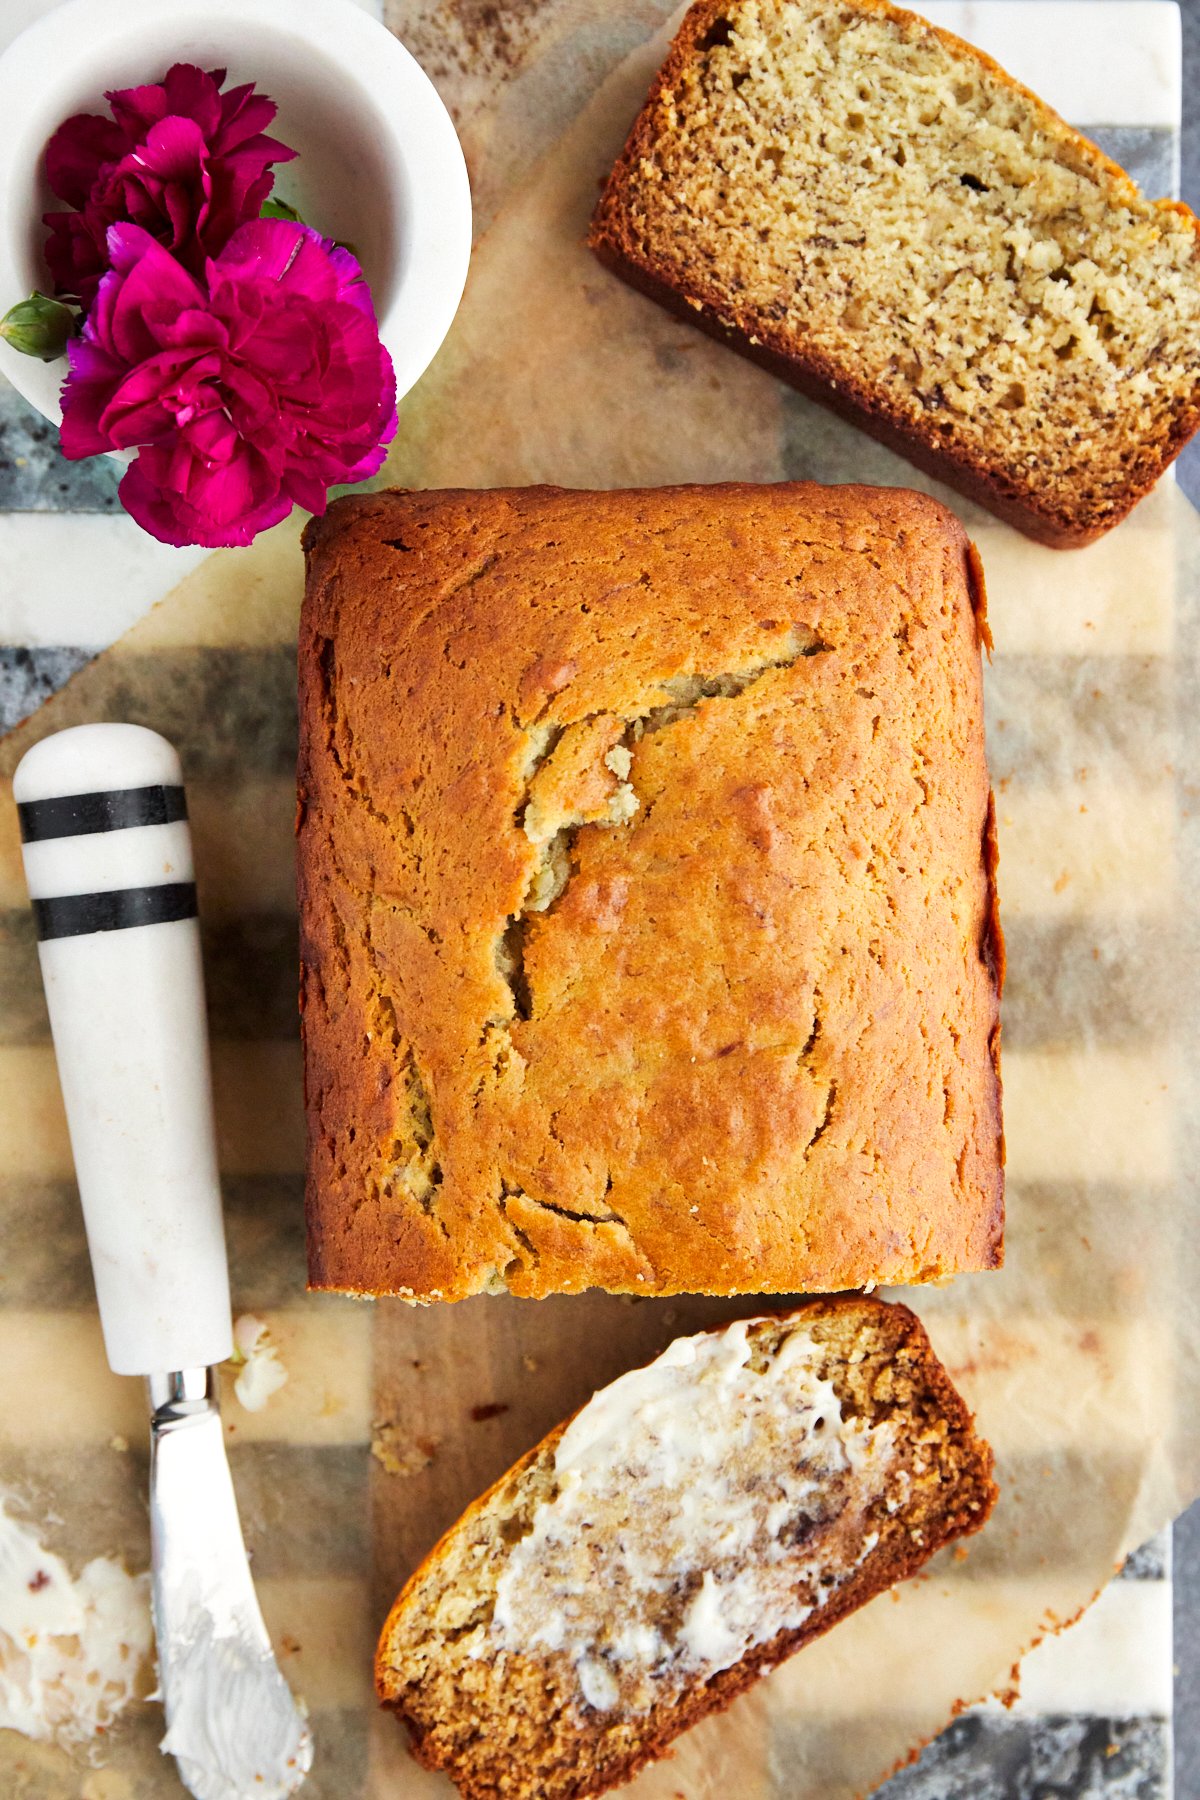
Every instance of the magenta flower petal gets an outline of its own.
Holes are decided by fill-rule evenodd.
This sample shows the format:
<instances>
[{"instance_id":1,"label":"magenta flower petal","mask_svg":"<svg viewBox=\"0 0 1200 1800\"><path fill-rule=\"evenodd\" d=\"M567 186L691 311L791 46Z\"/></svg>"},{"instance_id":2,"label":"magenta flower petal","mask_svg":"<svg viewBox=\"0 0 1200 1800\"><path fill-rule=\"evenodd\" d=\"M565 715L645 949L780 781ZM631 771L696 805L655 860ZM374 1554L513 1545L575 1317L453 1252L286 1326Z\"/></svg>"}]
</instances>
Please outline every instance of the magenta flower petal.
<instances>
[{"instance_id":1,"label":"magenta flower petal","mask_svg":"<svg viewBox=\"0 0 1200 1800\"><path fill-rule=\"evenodd\" d=\"M115 386L119 384L125 372L123 365L95 343L76 338L68 344L69 375L62 391L63 417L60 438L63 453L70 461L109 451L114 447L110 436L102 430L100 422Z\"/></svg>"},{"instance_id":2,"label":"magenta flower petal","mask_svg":"<svg viewBox=\"0 0 1200 1800\"><path fill-rule=\"evenodd\" d=\"M64 390L63 448L72 456L120 446L139 450L120 486L123 503L144 528L166 542L217 546L249 543L256 532L285 517L294 503L321 512L329 486L362 478L380 467L397 426L395 382L357 265L305 228L287 221L254 221L240 228L223 254L207 261L204 287L149 232L134 225L113 226L107 243L113 267L102 281L82 338L70 347L71 372Z\"/></svg>"},{"instance_id":3,"label":"magenta flower petal","mask_svg":"<svg viewBox=\"0 0 1200 1800\"><path fill-rule=\"evenodd\" d=\"M199 345L227 346L229 339L228 329L223 321L217 318L205 305L183 308L162 327L159 334L164 345L184 347L193 350Z\"/></svg>"},{"instance_id":4,"label":"magenta flower petal","mask_svg":"<svg viewBox=\"0 0 1200 1800\"><path fill-rule=\"evenodd\" d=\"M295 152L264 133L277 112L274 103L245 84L222 95L223 72L178 63L159 83L108 93L113 119L81 114L65 123L47 146L47 172L52 190L78 212L48 214L47 262L56 292L77 297L86 312L94 303L99 282L106 271L105 238L108 227L120 222L135 222L169 248L194 273L201 274L206 257L219 254L238 227L257 216L273 182L272 166L291 159Z\"/></svg>"},{"instance_id":5,"label":"magenta flower petal","mask_svg":"<svg viewBox=\"0 0 1200 1800\"><path fill-rule=\"evenodd\" d=\"M141 178L157 177L165 181L182 181L191 179L202 166L206 155L205 134L193 119L171 115L153 124L140 148L123 159L118 172L127 172L135 163L143 173Z\"/></svg>"},{"instance_id":6,"label":"magenta flower petal","mask_svg":"<svg viewBox=\"0 0 1200 1800\"><path fill-rule=\"evenodd\" d=\"M166 114L183 116L195 122L206 138L212 138L222 126L223 106L220 90L225 78L226 70L201 71L196 65L175 64L167 72L162 83Z\"/></svg>"},{"instance_id":7,"label":"magenta flower petal","mask_svg":"<svg viewBox=\"0 0 1200 1800\"><path fill-rule=\"evenodd\" d=\"M97 115L80 114L68 119L55 133L47 145L45 156L46 177L52 192L70 206L79 209L87 204L98 168L119 158L125 147L125 140L120 128L113 120Z\"/></svg>"},{"instance_id":8,"label":"magenta flower petal","mask_svg":"<svg viewBox=\"0 0 1200 1800\"><path fill-rule=\"evenodd\" d=\"M398 432L398 413L393 405L390 417L382 425L379 443L366 451L360 460L349 468L341 477L342 483L355 483L366 479L378 472L386 459L388 447Z\"/></svg>"},{"instance_id":9,"label":"magenta flower petal","mask_svg":"<svg viewBox=\"0 0 1200 1800\"><path fill-rule=\"evenodd\" d=\"M360 265L352 253L343 246L329 245L330 255L339 282L339 298L359 308L373 321L375 317L373 301Z\"/></svg>"},{"instance_id":10,"label":"magenta flower petal","mask_svg":"<svg viewBox=\"0 0 1200 1800\"><path fill-rule=\"evenodd\" d=\"M108 267L104 231L98 233L85 214L74 212L49 212L43 215L43 221L49 228L44 254L56 293L88 292L92 297Z\"/></svg>"},{"instance_id":11,"label":"magenta flower petal","mask_svg":"<svg viewBox=\"0 0 1200 1800\"><path fill-rule=\"evenodd\" d=\"M169 104L163 84L147 84L135 88L106 91L105 95L115 120L125 136L127 147L142 139L153 124L166 116Z\"/></svg>"},{"instance_id":12,"label":"magenta flower petal","mask_svg":"<svg viewBox=\"0 0 1200 1800\"><path fill-rule=\"evenodd\" d=\"M252 543L258 532L277 524L291 512L291 499L282 494L267 460L251 450L236 464L227 464L198 487L191 478L200 464L183 444L177 451L143 450L121 481L121 503L143 528L166 544L200 544L208 550Z\"/></svg>"},{"instance_id":13,"label":"magenta flower petal","mask_svg":"<svg viewBox=\"0 0 1200 1800\"><path fill-rule=\"evenodd\" d=\"M129 274L147 254L152 253L158 242L143 228L130 223L112 225L107 232L107 245L111 266L114 272L123 275Z\"/></svg>"},{"instance_id":14,"label":"magenta flower petal","mask_svg":"<svg viewBox=\"0 0 1200 1800\"><path fill-rule=\"evenodd\" d=\"M223 151L245 146L252 139L264 134L275 118L277 110L276 105L265 96L257 94L250 83L221 94L220 142Z\"/></svg>"},{"instance_id":15,"label":"magenta flower petal","mask_svg":"<svg viewBox=\"0 0 1200 1800\"><path fill-rule=\"evenodd\" d=\"M204 305L204 294L195 281L157 241L135 226L115 226L109 233L110 251L120 283L112 291L112 307L103 327L110 338L113 351L129 364L153 355L182 310Z\"/></svg>"},{"instance_id":16,"label":"magenta flower petal","mask_svg":"<svg viewBox=\"0 0 1200 1800\"><path fill-rule=\"evenodd\" d=\"M236 281L246 278L257 278L282 283L315 299L336 297L338 283L336 272L319 234L288 220L260 219L241 226L232 236L222 252L218 263L209 265L210 286L214 277Z\"/></svg>"}]
</instances>

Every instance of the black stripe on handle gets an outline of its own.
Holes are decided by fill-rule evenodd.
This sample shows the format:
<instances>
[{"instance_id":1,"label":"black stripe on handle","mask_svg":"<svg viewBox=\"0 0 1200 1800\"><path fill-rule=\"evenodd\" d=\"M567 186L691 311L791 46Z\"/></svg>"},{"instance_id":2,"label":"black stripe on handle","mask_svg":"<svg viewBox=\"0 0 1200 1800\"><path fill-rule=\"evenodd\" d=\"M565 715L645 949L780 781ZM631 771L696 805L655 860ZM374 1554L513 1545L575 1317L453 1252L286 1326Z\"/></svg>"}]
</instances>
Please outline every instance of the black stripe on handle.
<instances>
[{"instance_id":1,"label":"black stripe on handle","mask_svg":"<svg viewBox=\"0 0 1200 1800\"><path fill-rule=\"evenodd\" d=\"M186 797L182 786L149 785L144 787L70 795L20 803L18 809L22 839L25 843L170 823L187 818Z\"/></svg>"},{"instance_id":2,"label":"black stripe on handle","mask_svg":"<svg viewBox=\"0 0 1200 1800\"><path fill-rule=\"evenodd\" d=\"M194 882L177 882L87 894L34 899L33 903L38 939L43 940L117 930L187 919L197 916L196 888Z\"/></svg>"}]
</instances>

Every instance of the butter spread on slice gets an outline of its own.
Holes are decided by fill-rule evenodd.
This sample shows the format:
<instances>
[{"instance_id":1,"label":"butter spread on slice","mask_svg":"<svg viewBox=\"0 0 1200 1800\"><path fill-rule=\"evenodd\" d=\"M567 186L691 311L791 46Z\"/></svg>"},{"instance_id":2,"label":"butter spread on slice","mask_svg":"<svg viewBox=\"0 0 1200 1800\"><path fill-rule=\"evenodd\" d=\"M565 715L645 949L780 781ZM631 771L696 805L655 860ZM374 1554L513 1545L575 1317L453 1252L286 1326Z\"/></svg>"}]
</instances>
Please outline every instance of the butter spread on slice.
<instances>
[{"instance_id":1,"label":"butter spread on slice","mask_svg":"<svg viewBox=\"0 0 1200 1800\"><path fill-rule=\"evenodd\" d=\"M724 1331L678 1340L647 1368L631 1372L598 1393L565 1430L555 1454L556 1492L536 1508L529 1531L510 1549L499 1577L493 1615L470 1648L478 1656L504 1650L570 1657L584 1704L596 1710L644 1710L667 1694L733 1665L755 1646L797 1627L858 1567L878 1540L866 1515L871 1502L881 1502L895 1451L894 1429L885 1422L845 1416L832 1383L821 1375L822 1349L800 1324L775 1345L742 1320Z\"/></svg>"}]
</instances>

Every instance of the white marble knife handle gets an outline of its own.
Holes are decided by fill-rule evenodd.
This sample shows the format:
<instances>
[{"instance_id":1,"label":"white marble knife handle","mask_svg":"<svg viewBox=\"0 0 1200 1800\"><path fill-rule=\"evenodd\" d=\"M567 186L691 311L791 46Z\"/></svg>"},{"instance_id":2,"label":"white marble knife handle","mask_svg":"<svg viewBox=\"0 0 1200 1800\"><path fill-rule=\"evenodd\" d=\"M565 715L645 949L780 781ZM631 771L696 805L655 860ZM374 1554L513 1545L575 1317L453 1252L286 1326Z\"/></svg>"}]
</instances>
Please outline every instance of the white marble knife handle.
<instances>
[{"instance_id":1,"label":"white marble knife handle","mask_svg":"<svg viewBox=\"0 0 1200 1800\"><path fill-rule=\"evenodd\" d=\"M213 1125L211 1085L191 845L179 757L166 739L138 725L94 724L64 730L39 742L22 759L14 778L27 880L36 918L43 977L109 1363L124 1375L193 1369L224 1360L231 1352L231 1311Z\"/></svg>"}]
</instances>

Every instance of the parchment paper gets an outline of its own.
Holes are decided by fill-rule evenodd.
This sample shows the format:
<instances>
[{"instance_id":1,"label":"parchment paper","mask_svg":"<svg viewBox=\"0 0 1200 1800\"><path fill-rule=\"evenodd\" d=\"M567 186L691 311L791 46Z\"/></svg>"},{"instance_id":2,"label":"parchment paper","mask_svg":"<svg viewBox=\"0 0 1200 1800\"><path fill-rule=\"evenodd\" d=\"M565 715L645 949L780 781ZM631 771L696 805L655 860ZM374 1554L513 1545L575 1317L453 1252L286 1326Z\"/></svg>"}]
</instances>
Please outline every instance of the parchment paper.
<instances>
[{"instance_id":1,"label":"parchment paper","mask_svg":"<svg viewBox=\"0 0 1200 1800\"><path fill-rule=\"evenodd\" d=\"M805 1651L628 1790L669 1800L837 1800L874 1784L964 1703L1013 1688L1020 1654L1085 1607L1125 1554L1186 1504L1200 1488L1196 1306L1197 894L1197 515L1167 482L1119 531L1081 553L1045 552L944 492L981 544L998 649L988 678L989 750L1000 812L1002 905L1011 958L1004 1016L1009 1175L1008 1263L1003 1273L907 1292L996 1449L1003 1499L984 1535ZM219 553L2 747L4 779L32 738L76 720L129 716L176 738L189 782L207 952L219 1121L236 1302L269 1318L292 1379L261 1415L227 1406L230 1452L266 1611L317 1730L313 1796L449 1794L409 1761L401 1729L372 1709L368 1665L375 1632L398 1585L464 1504L591 1390L700 1323L754 1311L753 1302L487 1299L427 1311L303 1296L299 1063L294 1026L295 935L291 891L295 623L302 579L294 520L243 552ZM908 466L616 283L580 247L590 206L661 54L661 6L544 1L523 8L407 7L394 22L458 108L482 226L465 304L444 353L406 406L388 477L418 486L554 480L570 486L804 476L929 487ZM142 1395L104 1369L21 881L15 817L0 801L1 1212L6 1240L0 1306L0 1475L71 1558L116 1551L146 1562ZM180 1791L154 1748L162 1719L150 1709L115 1735L99 1773L0 1733L0 1791L127 1800Z\"/></svg>"}]
</instances>

